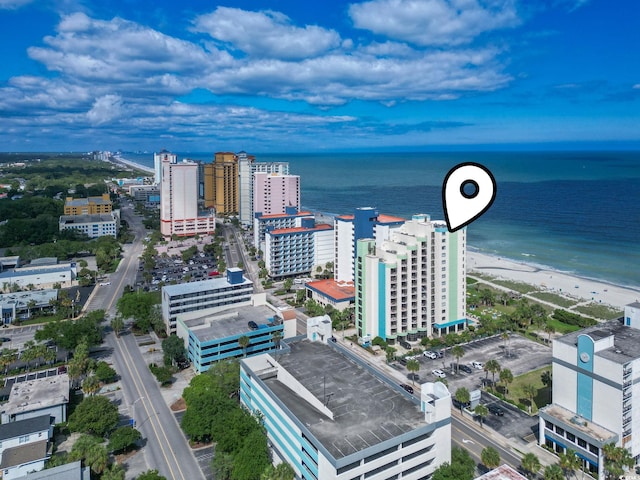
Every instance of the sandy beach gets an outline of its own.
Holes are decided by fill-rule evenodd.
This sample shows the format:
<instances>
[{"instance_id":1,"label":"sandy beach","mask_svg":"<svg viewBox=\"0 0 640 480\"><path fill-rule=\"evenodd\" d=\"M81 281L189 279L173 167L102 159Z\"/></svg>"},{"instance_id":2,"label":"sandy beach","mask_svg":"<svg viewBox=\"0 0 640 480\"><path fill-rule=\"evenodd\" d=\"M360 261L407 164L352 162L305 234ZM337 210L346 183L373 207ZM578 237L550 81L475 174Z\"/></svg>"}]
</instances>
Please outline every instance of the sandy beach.
<instances>
[{"instance_id":1,"label":"sandy beach","mask_svg":"<svg viewBox=\"0 0 640 480\"><path fill-rule=\"evenodd\" d=\"M123 164L133 168L153 174L155 173L154 169L150 167L133 162L122 157L117 156L115 157L111 157L113 158L113 162Z\"/></svg>"},{"instance_id":2,"label":"sandy beach","mask_svg":"<svg viewBox=\"0 0 640 480\"><path fill-rule=\"evenodd\" d=\"M471 273L476 272L490 275L500 278L529 284L546 291L563 294L572 298L599 303L621 308L640 299L640 289L620 286L592 279L585 278L539 267L525 262L518 262L473 251L467 251L468 271Z\"/></svg>"}]
</instances>

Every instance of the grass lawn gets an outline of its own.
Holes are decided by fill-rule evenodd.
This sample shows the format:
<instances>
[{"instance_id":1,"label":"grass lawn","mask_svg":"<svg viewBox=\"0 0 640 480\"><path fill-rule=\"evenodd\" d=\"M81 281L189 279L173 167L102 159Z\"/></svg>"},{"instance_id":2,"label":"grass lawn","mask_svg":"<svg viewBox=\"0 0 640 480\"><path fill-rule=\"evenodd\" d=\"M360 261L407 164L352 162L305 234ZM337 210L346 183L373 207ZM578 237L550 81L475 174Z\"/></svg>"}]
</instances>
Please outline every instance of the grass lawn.
<instances>
[{"instance_id":1,"label":"grass lawn","mask_svg":"<svg viewBox=\"0 0 640 480\"><path fill-rule=\"evenodd\" d=\"M556 332L562 334L570 333L581 329L582 327L575 325L570 325L559 321L553 318L548 318L546 323L553 326Z\"/></svg>"},{"instance_id":2,"label":"grass lawn","mask_svg":"<svg viewBox=\"0 0 640 480\"><path fill-rule=\"evenodd\" d=\"M513 382L509 385L509 393L505 396L519 404L528 406L529 400L523 390L524 385L531 384L537 389L537 393L533 400L532 409L532 413L536 413L538 409L548 404L550 400L550 394L549 389L543 385L541 378L542 373L546 371L551 371L551 365L524 374L516 377Z\"/></svg>"},{"instance_id":3,"label":"grass lawn","mask_svg":"<svg viewBox=\"0 0 640 480\"><path fill-rule=\"evenodd\" d=\"M535 292L531 294L534 297L561 307L569 308L577 304L578 302L574 300L568 298L561 295L549 292L541 292Z\"/></svg>"},{"instance_id":4,"label":"grass lawn","mask_svg":"<svg viewBox=\"0 0 640 480\"><path fill-rule=\"evenodd\" d=\"M615 319L623 316L623 311L610 307L606 305L599 304L594 302L586 305L582 305L575 307L575 310L581 313L605 320Z\"/></svg>"}]
</instances>

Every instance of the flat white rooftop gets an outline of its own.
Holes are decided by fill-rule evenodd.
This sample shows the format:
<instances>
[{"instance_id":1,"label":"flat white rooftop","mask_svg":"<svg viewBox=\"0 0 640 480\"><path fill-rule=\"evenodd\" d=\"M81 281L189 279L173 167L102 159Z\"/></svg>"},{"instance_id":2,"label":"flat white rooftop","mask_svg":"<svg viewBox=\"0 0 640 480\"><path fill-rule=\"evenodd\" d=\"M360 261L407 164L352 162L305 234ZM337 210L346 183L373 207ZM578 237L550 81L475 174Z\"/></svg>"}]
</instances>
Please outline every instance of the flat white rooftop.
<instances>
[{"instance_id":1,"label":"flat white rooftop","mask_svg":"<svg viewBox=\"0 0 640 480\"><path fill-rule=\"evenodd\" d=\"M14 383L11 389L8 402L2 406L2 413L8 415L14 415L68 403L69 399L70 380L68 374L62 374L51 377L31 380L26 382Z\"/></svg>"}]
</instances>

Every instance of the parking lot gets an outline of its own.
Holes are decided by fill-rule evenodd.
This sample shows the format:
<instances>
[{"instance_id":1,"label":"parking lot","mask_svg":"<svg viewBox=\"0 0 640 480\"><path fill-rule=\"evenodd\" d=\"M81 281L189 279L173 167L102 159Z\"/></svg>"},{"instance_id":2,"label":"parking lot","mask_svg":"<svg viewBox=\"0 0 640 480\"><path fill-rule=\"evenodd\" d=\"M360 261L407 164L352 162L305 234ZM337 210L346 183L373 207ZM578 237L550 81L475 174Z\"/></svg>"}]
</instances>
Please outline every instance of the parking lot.
<instances>
[{"instance_id":1,"label":"parking lot","mask_svg":"<svg viewBox=\"0 0 640 480\"><path fill-rule=\"evenodd\" d=\"M491 359L497 360L501 367L510 369L514 377L530 371L538 369L551 363L551 352L550 348L517 335L512 335L507 342L496 336L461 345L465 352L464 356L460 359L460 364L470 367L471 373L455 372L456 361L448 348L442 358L431 359L421 355L417 357L421 369L417 372L418 378L413 380L419 383L434 381L439 377L431 372L438 369L444 373L450 391L453 396L458 388L465 387L470 391L481 389L483 381L487 376L490 381L493 375L480 368L473 368L473 362L485 363ZM485 424L507 437L514 438L525 438L532 435L537 425L537 417L531 417L510 404L494 397L483 391L481 401L484 405L497 404L503 409L503 416L489 414L485 419ZM409 373L406 367L396 361L395 367L404 373L409 382ZM496 373L496 383L500 379Z\"/></svg>"},{"instance_id":2,"label":"parking lot","mask_svg":"<svg viewBox=\"0 0 640 480\"><path fill-rule=\"evenodd\" d=\"M203 252L198 252L190 259L185 262L180 255L175 255L171 257L157 257L155 267L151 272L151 285L145 285L143 274L143 266L140 265L137 278L137 285L147 287L151 290L158 290L161 284L184 283L190 281L199 281L204 280L218 276L217 266L212 256L208 255Z\"/></svg>"}]
</instances>

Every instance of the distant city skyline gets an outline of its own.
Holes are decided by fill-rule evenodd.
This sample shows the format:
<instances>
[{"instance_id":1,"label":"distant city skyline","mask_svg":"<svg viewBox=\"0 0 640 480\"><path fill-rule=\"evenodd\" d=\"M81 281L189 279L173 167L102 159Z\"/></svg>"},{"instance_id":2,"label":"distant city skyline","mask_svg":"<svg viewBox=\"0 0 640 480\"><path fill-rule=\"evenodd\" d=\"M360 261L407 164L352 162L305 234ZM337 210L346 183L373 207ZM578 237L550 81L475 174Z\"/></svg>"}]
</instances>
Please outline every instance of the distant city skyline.
<instances>
[{"instance_id":1,"label":"distant city skyline","mask_svg":"<svg viewBox=\"0 0 640 480\"><path fill-rule=\"evenodd\" d=\"M0 139L2 151L43 151L134 150L287 152L390 149L415 150L446 148L560 148L583 147L640 149L640 32L640 10L632 0L610 3L603 0L393 0L302 2L291 1L235 0L221 4L207 2L59 0L0 0L0 38L3 66L0 76Z\"/></svg>"}]
</instances>

